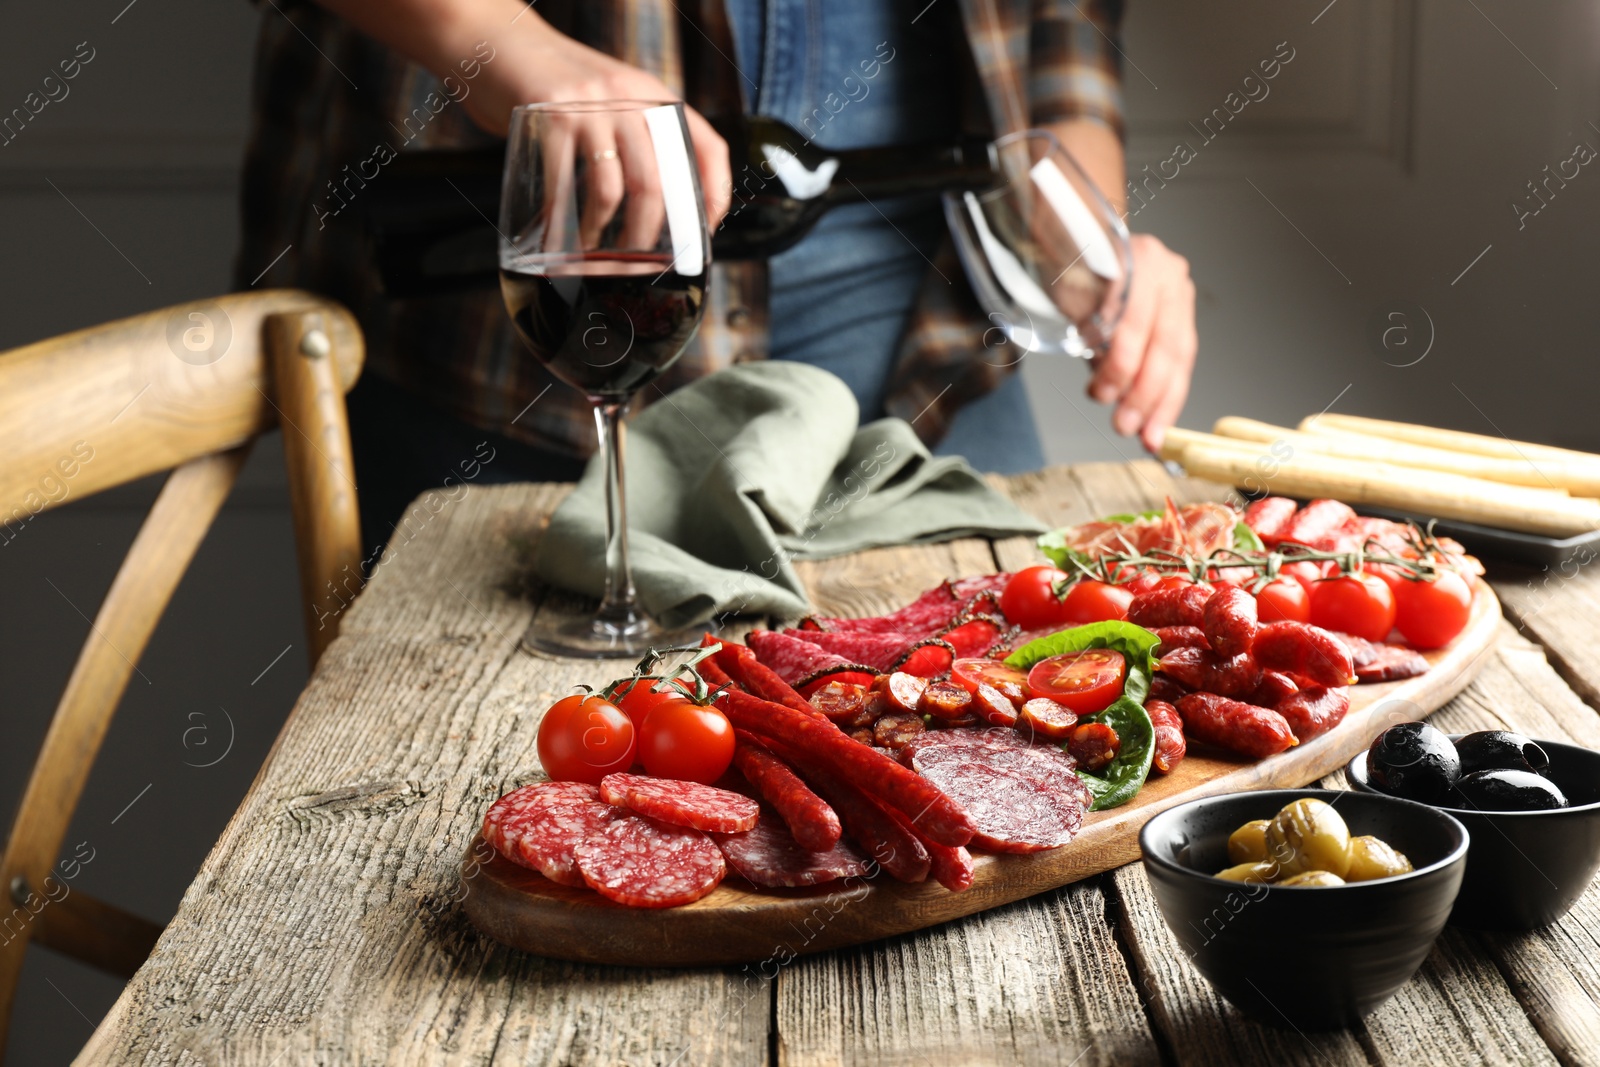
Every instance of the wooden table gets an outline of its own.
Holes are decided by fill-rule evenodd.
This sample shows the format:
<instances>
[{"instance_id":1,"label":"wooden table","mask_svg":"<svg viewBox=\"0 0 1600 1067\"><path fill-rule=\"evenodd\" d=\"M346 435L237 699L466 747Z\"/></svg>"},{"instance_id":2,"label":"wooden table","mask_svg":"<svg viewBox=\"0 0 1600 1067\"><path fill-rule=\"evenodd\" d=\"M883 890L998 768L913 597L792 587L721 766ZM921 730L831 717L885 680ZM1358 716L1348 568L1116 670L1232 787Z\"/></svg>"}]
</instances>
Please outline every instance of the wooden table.
<instances>
[{"instance_id":1,"label":"wooden table","mask_svg":"<svg viewBox=\"0 0 1600 1067\"><path fill-rule=\"evenodd\" d=\"M489 801L529 777L539 712L575 682L595 680L594 665L530 656L517 643L538 604L521 577L528 548L565 486L472 488L399 543L349 614L252 788L194 882L156 950L95 1033L78 1062L98 1064L912 1064L1600 1064L1600 890L1593 889L1559 925L1525 935L1447 931L1420 973L1359 1030L1308 1035L1256 1025L1225 1005L1191 966L1163 923L1139 864L921 933L775 965L689 971L575 965L513 952L483 938L460 916L457 864ZM1434 720L1449 731L1504 726L1600 748L1600 578L1589 574L1497 577L1509 620L1478 679ZM1034 561L1027 539L887 549L801 567L818 607L835 614L878 612L941 580ZM1051 524L1217 495L1219 486L1171 480L1156 463L1066 466L997 483Z\"/></svg>"}]
</instances>

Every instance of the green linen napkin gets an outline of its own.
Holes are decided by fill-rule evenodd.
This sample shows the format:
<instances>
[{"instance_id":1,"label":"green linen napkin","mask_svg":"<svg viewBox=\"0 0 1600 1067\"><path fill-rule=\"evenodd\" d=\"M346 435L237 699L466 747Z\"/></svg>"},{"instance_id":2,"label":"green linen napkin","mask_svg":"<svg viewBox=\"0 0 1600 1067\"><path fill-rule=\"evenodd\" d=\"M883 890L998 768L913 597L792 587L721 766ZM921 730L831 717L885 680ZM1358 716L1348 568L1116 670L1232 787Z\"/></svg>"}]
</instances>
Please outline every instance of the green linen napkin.
<instances>
[{"instance_id":1,"label":"green linen napkin","mask_svg":"<svg viewBox=\"0 0 1600 1067\"><path fill-rule=\"evenodd\" d=\"M858 406L847 385L827 371L796 362L766 361L732 366L655 400L628 425L626 471L630 556L643 608L669 627L692 626L727 612L795 617L810 609L790 560L827 558L873 547L981 536L1036 534L1045 527L992 488L959 457L933 457L904 420L885 418L858 428ZM537 549L533 569L547 583L598 598L604 582L604 465L596 455L573 493L557 509Z\"/></svg>"}]
</instances>

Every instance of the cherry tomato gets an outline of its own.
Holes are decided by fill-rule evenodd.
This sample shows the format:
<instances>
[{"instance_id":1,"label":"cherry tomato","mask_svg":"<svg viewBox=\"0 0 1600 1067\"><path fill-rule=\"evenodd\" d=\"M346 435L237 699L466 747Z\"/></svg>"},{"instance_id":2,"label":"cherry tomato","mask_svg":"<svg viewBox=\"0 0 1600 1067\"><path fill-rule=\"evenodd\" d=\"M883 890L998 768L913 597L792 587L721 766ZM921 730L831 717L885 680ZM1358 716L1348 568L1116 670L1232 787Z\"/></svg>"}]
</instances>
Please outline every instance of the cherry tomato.
<instances>
[{"instance_id":1,"label":"cherry tomato","mask_svg":"<svg viewBox=\"0 0 1600 1067\"><path fill-rule=\"evenodd\" d=\"M1047 658L1034 665L1028 673L1028 687L1033 696L1052 699L1080 715L1090 715L1104 710L1122 694L1126 672L1126 664L1122 653L1107 649L1092 649Z\"/></svg>"},{"instance_id":2,"label":"cherry tomato","mask_svg":"<svg viewBox=\"0 0 1600 1067\"><path fill-rule=\"evenodd\" d=\"M689 703L686 697L675 689L656 690L657 680L649 679L629 684L619 691L615 702L629 717L637 731L641 730L648 713L659 705L675 701Z\"/></svg>"},{"instance_id":3,"label":"cherry tomato","mask_svg":"<svg viewBox=\"0 0 1600 1067\"><path fill-rule=\"evenodd\" d=\"M1145 592L1153 590L1158 587L1162 579L1161 573L1154 571L1143 571L1124 584L1123 588L1136 595Z\"/></svg>"},{"instance_id":4,"label":"cherry tomato","mask_svg":"<svg viewBox=\"0 0 1600 1067\"><path fill-rule=\"evenodd\" d=\"M615 705L595 694L575 694L558 700L546 713L540 724L536 745L541 764L552 779L597 784L607 774L627 771L632 764L636 746L636 731L630 718Z\"/></svg>"},{"instance_id":5,"label":"cherry tomato","mask_svg":"<svg viewBox=\"0 0 1600 1067\"><path fill-rule=\"evenodd\" d=\"M1260 622L1291 621L1306 623L1310 621L1310 596L1303 585L1294 578L1281 576L1269 582L1256 593L1258 617Z\"/></svg>"},{"instance_id":6,"label":"cherry tomato","mask_svg":"<svg viewBox=\"0 0 1600 1067\"><path fill-rule=\"evenodd\" d=\"M1398 597L1400 586L1406 582L1406 575L1396 567L1384 564L1366 563L1363 568L1366 573L1375 575L1383 580Z\"/></svg>"},{"instance_id":7,"label":"cherry tomato","mask_svg":"<svg viewBox=\"0 0 1600 1067\"><path fill-rule=\"evenodd\" d=\"M1470 616L1473 594L1469 585L1457 573L1445 571L1433 582L1401 580L1394 588L1396 599L1396 625L1410 646L1419 649L1436 649L1448 644L1463 630Z\"/></svg>"},{"instance_id":8,"label":"cherry tomato","mask_svg":"<svg viewBox=\"0 0 1600 1067\"><path fill-rule=\"evenodd\" d=\"M1112 620L1125 620L1134 594L1123 587L1085 578L1078 581L1070 589L1064 599L1064 609L1067 622L1073 625Z\"/></svg>"},{"instance_id":9,"label":"cherry tomato","mask_svg":"<svg viewBox=\"0 0 1600 1067\"><path fill-rule=\"evenodd\" d=\"M1050 626L1065 625L1068 620L1063 600L1055 595L1054 586L1068 577L1064 572L1047 565L1038 565L1019 571L1008 580L1001 594L1001 609L1007 620L1026 630L1041 629Z\"/></svg>"},{"instance_id":10,"label":"cherry tomato","mask_svg":"<svg viewBox=\"0 0 1600 1067\"><path fill-rule=\"evenodd\" d=\"M1322 567L1316 562L1305 560L1285 564L1281 569L1281 574L1291 577L1300 583L1309 594L1314 591L1315 585L1324 575Z\"/></svg>"},{"instance_id":11,"label":"cherry tomato","mask_svg":"<svg viewBox=\"0 0 1600 1067\"><path fill-rule=\"evenodd\" d=\"M1327 579L1317 583L1311 594L1310 622L1319 628L1348 633L1373 641L1383 641L1394 626L1396 618L1395 599L1387 584L1377 576L1363 573Z\"/></svg>"},{"instance_id":12,"label":"cherry tomato","mask_svg":"<svg viewBox=\"0 0 1600 1067\"><path fill-rule=\"evenodd\" d=\"M1204 588L1212 588L1209 582L1197 582L1191 575L1184 573L1182 574L1173 574L1162 578L1154 588L1161 589L1175 588L1193 585L1198 585Z\"/></svg>"},{"instance_id":13,"label":"cherry tomato","mask_svg":"<svg viewBox=\"0 0 1600 1067\"><path fill-rule=\"evenodd\" d=\"M951 679L971 693L975 694L980 684L987 684L1009 695L1008 686L1015 686L1018 693L1026 692L1027 673L1018 668L1012 667L1000 661L986 658L962 658L954 661L951 668Z\"/></svg>"},{"instance_id":14,"label":"cherry tomato","mask_svg":"<svg viewBox=\"0 0 1600 1067\"><path fill-rule=\"evenodd\" d=\"M654 776L710 784L725 773L733 757L735 738L733 728L721 711L711 707L703 707L685 699L657 703L645 718L638 745L639 758L648 773Z\"/></svg>"}]
</instances>

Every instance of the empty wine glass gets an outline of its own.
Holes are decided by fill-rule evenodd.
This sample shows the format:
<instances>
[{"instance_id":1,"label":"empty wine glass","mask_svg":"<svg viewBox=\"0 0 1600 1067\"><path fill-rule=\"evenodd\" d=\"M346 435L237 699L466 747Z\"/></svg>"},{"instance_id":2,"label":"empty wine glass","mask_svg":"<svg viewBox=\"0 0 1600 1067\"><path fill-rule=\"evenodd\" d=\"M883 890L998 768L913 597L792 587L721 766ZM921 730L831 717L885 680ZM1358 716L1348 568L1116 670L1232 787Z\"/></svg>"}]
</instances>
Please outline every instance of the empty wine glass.
<instances>
[{"instance_id":1,"label":"empty wine glass","mask_svg":"<svg viewBox=\"0 0 1600 1067\"><path fill-rule=\"evenodd\" d=\"M1000 181L986 190L944 193L946 217L969 282L994 326L1024 353L1046 353L1089 359L1106 348L1125 307L1132 274L1132 257L1128 231L1112 205L1050 131L1028 130L998 138L993 151Z\"/></svg>"}]
</instances>

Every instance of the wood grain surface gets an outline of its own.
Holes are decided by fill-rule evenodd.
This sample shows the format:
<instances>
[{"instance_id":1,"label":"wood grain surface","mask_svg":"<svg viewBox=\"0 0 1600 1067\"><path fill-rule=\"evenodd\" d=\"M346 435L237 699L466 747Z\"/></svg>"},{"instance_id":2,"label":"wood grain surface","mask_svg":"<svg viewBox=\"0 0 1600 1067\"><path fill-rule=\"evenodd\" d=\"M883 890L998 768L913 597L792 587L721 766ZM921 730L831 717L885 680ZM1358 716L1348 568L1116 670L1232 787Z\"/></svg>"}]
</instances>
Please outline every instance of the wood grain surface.
<instances>
[{"instance_id":1,"label":"wood grain surface","mask_svg":"<svg viewBox=\"0 0 1600 1067\"><path fill-rule=\"evenodd\" d=\"M1600 1063L1600 892L1592 890L1559 924L1525 935L1448 932L1418 978L1357 1030L1305 1036L1247 1021L1218 999L1175 949L1137 864L919 932L770 965L677 970L562 963L505 948L475 932L462 912L458 863L489 800L537 774L533 742L540 709L591 669L518 652L518 637L542 601L523 587L523 559L562 487L468 488L397 546L347 616L261 773L155 949L78 1060L90 1064L779 1064L1253 1064ZM1446 729L1498 722L1600 746L1600 719L1551 666L1600 639L1600 621L1585 621L1559 653L1529 624L1520 639L1509 625L1475 681L1436 718ZM856 559L803 565L802 571L825 611L872 610L902 601L939 578L1032 560L1025 540L982 546L975 542L887 551L870 567ZM1063 467L1003 483L1051 523L1177 499L1216 496L1218 487L1170 479L1156 463ZM892 567L903 587L889 591L875 575Z\"/></svg>"}]
</instances>

